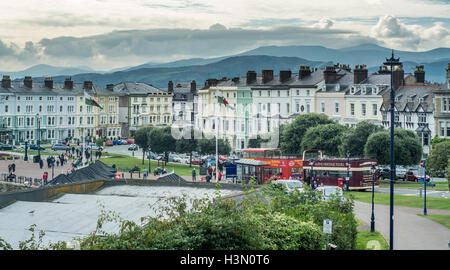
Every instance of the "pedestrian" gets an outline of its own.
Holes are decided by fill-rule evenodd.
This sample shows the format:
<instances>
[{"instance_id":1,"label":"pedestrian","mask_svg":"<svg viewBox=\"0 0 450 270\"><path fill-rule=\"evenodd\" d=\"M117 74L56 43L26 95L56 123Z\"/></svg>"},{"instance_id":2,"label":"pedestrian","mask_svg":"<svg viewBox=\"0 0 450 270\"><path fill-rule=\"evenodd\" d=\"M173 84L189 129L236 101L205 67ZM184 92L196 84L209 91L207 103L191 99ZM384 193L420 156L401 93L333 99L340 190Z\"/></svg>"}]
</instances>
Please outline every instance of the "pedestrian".
<instances>
[{"instance_id":1,"label":"pedestrian","mask_svg":"<svg viewBox=\"0 0 450 270\"><path fill-rule=\"evenodd\" d=\"M72 146L72 156L75 152L75 148L76 147Z\"/></svg>"},{"instance_id":2,"label":"pedestrian","mask_svg":"<svg viewBox=\"0 0 450 270\"><path fill-rule=\"evenodd\" d=\"M56 163L57 167L59 167L60 161L60 159L58 158L56 158Z\"/></svg>"},{"instance_id":3,"label":"pedestrian","mask_svg":"<svg viewBox=\"0 0 450 270\"><path fill-rule=\"evenodd\" d=\"M163 170L163 174L166 174L167 172L165 168Z\"/></svg>"},{"instance_id":4,"label":"pedestrian","mask_svg":"<svg viewBox=\"0 0 450 270\"><path fill-rule=\"evenodd\" d=\"M8 166L8 173L11 173L12 169L12 167L10 163Z\"/></svg>"},{"instance_id":5,"label":"pedestrian","mask_svg":"<svg viewBox=\"0 0 450 270\"><path fill-rule=\"evenodd\" d=\"M208 174L211 175L212 175L212 168L210 165L208 168Z\"/></svg>"},{"instance_id":6,"label":"pedestrian","mask_svg":"<svg viewBox=\"0 0 450 270\"><path fill-rule=\"evenodd\" d=\"M41 170L43 167L43 160L41 159L39 159L39 164Z\"/></svg>"},{"instance_id":7,"label":"pedestrian","mask_svg":"<svg viewBox=\"0 0 450 270\"><path fill-rule=\"evenodd\" d=\"M48 177L48 172L44 172L43 177L44 182L46 185Z\"/></svg>"},{"instance_id":8,"label":"pedestrian","mask_svg":"<svg viewBox=\"0 0 450 270\"><path fill-rule=\"evenodd\" d=\"M12 172L15 172L15 166L16 166L14 162L11 166L12 170Z\"/></svg>"},{"instance_id":9,"label":"pedestrian","mask_svg":"<svg viewBox=\"0 0 450 270\"><path fill-rule=\"evenodd\" d=\"M144 168L143 171L143 179L146 180L148 172L146 168Z\"/></svg>"},{"instance_id":10,"label":"pedestrian","mask_svg":"<svg viewBox=\"0 0 450 270\"><path fill-rule=\"evenodd\" d=\"M315 190L318 186L317 180L314 180L313 184L312 185L312 189Z\"/></svg>"},{"instance_id":11,"label":"pedestrian","mask_svg":"<svg viewBox=\"0 0 450 270\"><path fill-rule=\"evenodd\" d=\"M192 181L196 181L196 172L195 168L193 168L192 173Z\"/></svg>"},{"instance_id":12,"label":"pedestrian","mask_svg":"<svg viewBox=\"0 0 450 270\"><path fill-rule=\"evenodd\" d=\"M218 181L221 181L222 175L221 171L219 169L218 177Z\"/></svg>"}]
</instances>

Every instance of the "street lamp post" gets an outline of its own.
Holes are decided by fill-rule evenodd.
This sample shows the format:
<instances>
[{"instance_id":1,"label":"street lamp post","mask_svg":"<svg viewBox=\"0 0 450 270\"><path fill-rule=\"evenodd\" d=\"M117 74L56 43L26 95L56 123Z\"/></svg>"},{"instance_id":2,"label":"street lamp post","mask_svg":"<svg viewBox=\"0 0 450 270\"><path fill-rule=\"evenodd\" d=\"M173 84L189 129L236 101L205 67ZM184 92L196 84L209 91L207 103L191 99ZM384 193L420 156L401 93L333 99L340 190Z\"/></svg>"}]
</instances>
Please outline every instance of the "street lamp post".
<instances>
[{"instance_id":1,"label":"street lamp post","mask_svg":"<svg viewBox=\"0 0 450 270\"><path fill-rule=\"evenodd\" d=\"M151 170L151 156L150 152L151 148L149 146L148 151L148 155L149 165L149 169L148 173L150 176Z\"/></svg>"},{"instance_id":2,"label":"street lamp post","mask_svg":"<svg viewBox=\"0 0 450 270\"><path fill-rule=\"evenodd\" d=\"M349 151L346 152L347 160L347 170L346 185L346 191L349 191L349 183L350 177L349 173L350 173L349 167L350 165L349 161L350 153Z\"/></svg>"},{"instance_id":3,"label":"street lamp post","mask_svg":"<svg viewBox=\"0 0 450 270\"><path fill-rule=\"evenodd\" d=\"M392 51L392 55L390 59L386 59L386 63L385 61L383 65L390 66L391 78L391 86L390 97L391 109L390 107L391 115L390 140L390 233L389 242L390 250L393 250L393 241L394 235L393 237L394 216L393 211L394 213L394 173L395 169L394 156L394 119L395 95L395 91L393 83L393 74L394 66L400 66L403 64L399 60L400 58L395 59L393 49Z\"/></svg>"},{"instance_id":4,"label":"street lamp post","mask_svg":"<svg viewBox=\"0 0 450 270\"><path fill-rule=\"evenodd\" d=\"M371 222L371 232L374 232L375 230L375 224L374 207L374 190L375 176L376 168L374 164L373 163L371 168L372 176L372 205Z\"/></svg>"},{"instance_id":5,"label":"street lamp post","mask_svg":"<svg viewBox=\"0 0 450 270\"><path fill-rule=\"evenodd\" d=\"M312 188L314 181L314 176L313 171L314 159L310 159L311 171L311 178L310 185Z\"/></svg>"},{"instance_id":6,"label":"street lamp post","mask_svg":"<svg viewBox=\"0 0 450 270\"><path fill-rule=\"evenodd\" d=\"M28 146L28 140L26 140L25 143L25 152L24 161L28 161L28 156L27 152Z\"/></svg>"},{"instance_id":7,"label":"street lamp post","mask_svg":"<svg viewBox=\"0 0 450 270\"><path fill-rule=\"evenodd\" d=\"M41 138L40 125L40 117L38 112L37 117L38 133L38 140L37 142L38 146L37 144L38 148L38 160L42 159L41 158L40 151L40 142Z\"/></svg>"}]
</instances>

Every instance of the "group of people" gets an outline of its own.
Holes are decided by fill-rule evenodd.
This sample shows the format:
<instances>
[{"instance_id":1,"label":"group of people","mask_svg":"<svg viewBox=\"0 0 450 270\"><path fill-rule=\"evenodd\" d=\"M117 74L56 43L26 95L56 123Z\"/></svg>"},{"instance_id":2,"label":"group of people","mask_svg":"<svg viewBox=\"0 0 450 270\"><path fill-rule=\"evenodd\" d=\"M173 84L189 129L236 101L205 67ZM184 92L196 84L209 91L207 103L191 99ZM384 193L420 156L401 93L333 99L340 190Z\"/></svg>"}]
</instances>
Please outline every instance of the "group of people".
<instances>
[{"instance_id":1,"label":"group of people","mask_svg":"<svg viewBox=\"0 0 450 270\"><path fill-rule=\"evenodd\" d=\"M166 174L167 172L165 168L157 167L153 172L154 176L160 175L162 174Z\"/></svg>"},{"instance_id":2,"label":"group of people","mask_svg":"<svg viewBox=\"0 0 450 270\"><path fill-rule=\"evenodd\" d=\"M15 167L16 167L15 163L13 163L8 165L8 173L9 173L7 178L8 180L8 181L12 182L14 182L12 181L16 179L15 171Z\"/></svg>"}]
</instances>

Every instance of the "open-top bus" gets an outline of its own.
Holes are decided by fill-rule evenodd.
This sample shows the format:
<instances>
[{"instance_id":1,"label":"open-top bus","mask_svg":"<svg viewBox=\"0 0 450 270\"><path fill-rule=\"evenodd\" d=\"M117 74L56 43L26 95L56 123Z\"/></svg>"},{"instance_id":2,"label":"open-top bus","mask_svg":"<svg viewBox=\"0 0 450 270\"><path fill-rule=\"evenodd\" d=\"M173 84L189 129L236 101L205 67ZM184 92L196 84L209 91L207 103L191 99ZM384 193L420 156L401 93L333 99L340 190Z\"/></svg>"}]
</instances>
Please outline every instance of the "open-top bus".
<instances>
[{"instance_id":1,"label":"open-top bus","mask_svg":"<svg viewBox=\"0 0 450 270\"><path fill-rule=\"evenodd\" d=\"M315 180L317 181L319 185L323 184L325 186L340 186L340 183L345 184L346 178L349 177L349 190L362 190L371 188L373 179L375 180L375 187L379 187L378 182L378 174L373 175L371 169L372 165L378 166L378 163L376 159L359 158L329 158L323 157L321 151L317 150L320 154L318 158L309 159L305 157L306 150L303 155L304 160L303 163L303 169L305 180L308 184Z\"/></svg>"},{"instance_id":2,"label":"open-top bus","mask_svg":"<svg viewBox=\"0 0 450 270\"><path fill-rule=\"evenodd\" d=\"M268 165L263 166L263 179L262 183L266 183L270 179L298 179L300 180L303 176L303 160L296 156L286 156L282 155L279 148L250 148L243 150L243 158L248 159L259 160L264 162Z\"/></svg>"}]
</instances>

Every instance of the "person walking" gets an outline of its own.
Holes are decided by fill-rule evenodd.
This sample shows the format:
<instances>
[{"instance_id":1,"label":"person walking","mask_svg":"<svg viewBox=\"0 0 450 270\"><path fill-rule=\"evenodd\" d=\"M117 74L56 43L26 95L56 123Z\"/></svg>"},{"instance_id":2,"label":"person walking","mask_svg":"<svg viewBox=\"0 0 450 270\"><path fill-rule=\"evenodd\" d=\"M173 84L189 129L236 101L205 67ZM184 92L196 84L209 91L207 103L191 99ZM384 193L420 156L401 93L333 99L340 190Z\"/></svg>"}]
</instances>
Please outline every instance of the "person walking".
<instances>
[{"instance_id":1,"label":"person walking","mask_svg":"<svg viewBox=\"0 0 450 270\"><path fill-rule=\"evenodd\" d=\"M48 172L44 172L43 177L44 184L47 184L48 176Z\"/></svg>"},{"instance_id":2,"label":"person walking","mask_svg":"<svg viewBox=\"0 0 450 270\"><path fill-rule=\"evenodd\" d=\"M146 180L148 173L147 168L144 168L143 171L143 179Z\"/></svg>"},{"instance_id":3,"label":"person walking","mask_svg":"<svg viewBox=\"0 0 450 270\"><path fill-rule=\"evenodd\" d=\"M218 182L220 182L222 177L222 173L219 169L218 178Z\"/></svg>"},{"instance_id":4,"label":"person walking","mask_svg":"<svg viewBox=\"0 0 450 270\"><path fill-rule=\"evenodd\" d=\"M11 166L12 172L15 172L15 165L16 167L15 163L12 163Z\"/></svg>"},{"instance_id":5,"label":"person walking","mask_svg":"<svg viewBox=\"0 0 450 270\"><path fill-rule=\"evenodd\" d=\"M41 159L39 159L39 164L41 170L43 167L43 160Z\"/></svg>"},{"instance_id":6,"label":"person walking","mask_svg":"<svg viewBox=\"0 0 450 270\"><path fill-rule=\"evenodd\" d=\"M193 168L192 173L192 181L194 181L195 183L196 179L196 172L195 168Z\"/></svg>"}]
</instances>

